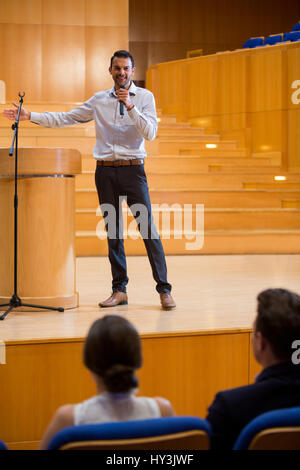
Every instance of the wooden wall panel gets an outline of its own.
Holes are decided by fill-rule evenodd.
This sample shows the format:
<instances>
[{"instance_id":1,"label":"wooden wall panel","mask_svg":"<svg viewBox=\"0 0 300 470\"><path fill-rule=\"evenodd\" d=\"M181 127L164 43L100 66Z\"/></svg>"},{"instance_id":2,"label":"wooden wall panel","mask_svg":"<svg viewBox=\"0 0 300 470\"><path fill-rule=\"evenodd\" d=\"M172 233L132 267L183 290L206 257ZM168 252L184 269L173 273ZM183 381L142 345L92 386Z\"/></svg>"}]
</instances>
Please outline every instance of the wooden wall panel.
<instances>
[{"instance_id":1,"label":"wooden wall panel","mask_svg":"<svg viewBox=\"0 0 300 470\"><path fill-rule=\"evenodd\" d=\"M137 63L141 62L141 68L137 71L139 80L145 79L146 71L149 66L162 62L186 58L187 50L202 49L204 55L211 54L221 51L240 49L248 38L258 36L267 36L271 34L289 31L300 17L300 2L296 0L288 0L284 2L280 0L246 0L242 2L238 0L187 0L146 0L129 0L129 9L130 13L129 26L130 48L136 56ZM144 59L143 54L146 54L148 66L143 67ZM143 52L139 46L140 43L146 43Z\"/></svg>"},{"instance_id":2,"label":"wooden wall panel","mask_svg":"<svg viewBox=\"0 0 300 470\"><path fill-rule=\"evenodd\" d=\"M147 86L152 90L163 113L176 115L179 121L188 121L197 126L205 128L207 132L220 134L224 138L231 138L238 141L238 145L246 147L246 155L251 156L273 156L282 166L283 171L296 171L300 168L299 135L300 89L300 43L287 43L255 50L247 49L158 64L147 71Z\"/></svg>"},{"instance_id":3,"label":"wooden wall panel","mask_svg":"<svg viewBox=\"0 0 300 470\"><path fill-rule=\"evenodd\" d=\"M251 149L252 153L260 153L260 154L277 151L279 152L283 150L284 136L284 126L287 116L285 111L277 110L272 111L266 111L254 113L250 115L249 120L251 128L251 141L252 139Z\"/></svg>"},{"instance_id":4,"label":"wooden wall panel","mask_svg":"<svg viewBox=\"0 0 300 470\"><path fill-rule=\"evenodd\" d=\"M251 345L251 334L250 336L250 342L249 349L250 353L249 356L249 384L254 383L257 375L262 371L262 367L256 360L253 353Z\"/></svg>"},{"instance_id":5,"label":"wooden wall panel","mask_svg":"<svg viewBox=\"0 0 300 470\"><path fill-rule=\"evenodd\" d=\"M242 130L242 129L246 130L246 129L249 125L249 121L248 117L246 113L235 113L229 114L225 113L223 114L218 116L218 121L217 119L218 124L216 128L218 133L222 133L231 132L237 130Z\"/></svg>"},{"instance_id":6,"label":"wooden wall panel","mask_svg":"<svg viewBox=\"0 0 300 470\"><path fill-rule=\"evenodd\" d=\"M296 110L290 110L286 113L288 125L288 147L287 151L288 155L288 164L290 171L300 172L300 109Z\"/></svg>"},{"instance_id":7,"label":"wooden wall panel","mask_svg":"<svg viewBox=\"0 0 300 470\"><path fill-rule=\"evenodd\" d=\"M212 401L216 393L220 390L247 384L248 380L249 333L236 334L206 335L143 339L144 365L139 374L140 378L140 394L146 394L152 396L165 396L172 402L177 414L189 414L206 417L207 408Z\"/></svg>"},{"instance_id":8,"label":"wooden wall panel","mask_svg":"<svg viewBox=\"0 0 300 470\"><path fill-rule=\"evenodd\" d=\"M85 0L42 0L42 23L49 25L57 25L72 26L78 25L85 26Z\"/></svg>"},{"instance_id":9,"label":"wooden wall panel","mask_svg":"<svg viewBox=\"0 0 300 470\"><path fill-rule=\"evenodd\" d=\"M0 407L0 426L1 438L7 442L24 441L36 441L41 439L46 427L58 406L71 402L75 403L94 394L94 387L91 377L82 364L82 342L66 343L56 343L8 346L6 352L6 365L0 365L1 383L7 385L1 388L1 398L6 405Z\"/></svg>"},{"instance_id":10,"label":"wooden wall panel","mask_svg":"<svg viewBox=\"0 0 300 470\"><path fill-rule=\"evenodd\" d=\"M25 91L27 101L41 101L41 82L42 64L41 31L41 26L36 24L2 24L0 30L0 60L1 66L0 79L5 81L7 89L6 92L7 102L18 99L18 91Z\"/></svg>"},{"instance_id":11,"label":"wooden wall panel","mask_svg":"<svg viewBox=\"0 0 300 470\"><path fill-rule=\"evenodd\" d=\"M273 48L268 48L267 54L264 48L260 48L251 52L248 56L250 72L249 83L251 85L248 89L249 97L249 105L248 112L258 112L270 110L278 110L283 108L283 97L282 90L285 83L284 77L286 69L283 65L285 50L280 46Z\"/></svg>"},{"instance_id":12,"label":"wooden wall panel","mask_svg":"<svg viewBox=\"0 0 300 470\"><path fill-rule=\"evenodd\" d=\"M217 114L219 96L217 92L218 76L218 64L216 58L203 57L203 60L199 60L195 59L194 64L192 59L189 62L189 71L187 77L190 81L186 84L188 91L188 115L192 118L206 116L210 114Z\"/></svg>"},{"instance_id":13,"label":"wooden wall panel","mask_svg":"<svg viewBox=\"0 0 300 470\"><path fill-rule=\"evenodd\" d=\"M300 48L296 44L291 44L287 51L287 90L286 97L288 110L287 114L288 150L287 154L288 162L288 167L293 171L300 171Z\"/></svg>"},{"instance_id":14,"label":"wooden wall panel","mask_svg":"<svg viewBox=\"0 0 300 470\"><path fill-rule=\"evenodd\" d=\"M91 0L86 0L86 25L91 26L115 26L128 27L129 15L128 0L111 0L107 1Z\"/></svg>"},{"instance_id":15,"label":"wooden wall panel","mask_svg":"<svg viewBox=\"0 0 300 470\"><path fill-rule=\"evenodd\" d=\"M6 87L6 102L14 101L19 90L26 90L26 101L81 102L89 98L95 91L112 87L112 82L108 73L109 59L116 49L128 49L128 0L58 0L17 0L12 3L7 0L0 0L0 7L0 58L2 66L0 70L0 80L4 80Z\"/></svg>"},{"instance_id":16,"label":"wooden wall panel","mask_svg":"<svg viewBox=\"0 0 300 470\"><path fill-rule=\"evenodd\" d=\"M248 95L246 86L247 80L247 58L245 54L227 54L220 54L218 61L218 71L217 75L218 83L218 90L226 90L226 93L217 93L217 114L222 115L227 114L243 113L246 111L247 103L247 95Z\"/></svg>"},{"instance_id":17,"label":"wooden wall panel","mask_svg":"<svg viewBox=\"0 0 300 470\"><path fill-rule=\"evenodd\" d=\"M182 90L184 90L183 75L183 71L181 66L176 62L170 62L168 69L164 69L162 73L163 73L162 81L160 81L161 86L160 87L159 94L160 98L167 107L169 114L174 114L178 109L178 103L179 101L183 102Z\"/></svg>"},{"instance_id":18,"label":"wooden wall panel","mask_svg":"<svg viewBox=\"0 0 300 470\"><path fill-rule=\"evenodd\" d=\"M86 98L90 98L96 91L112 88L113 82L108 70L110 65L110 59L114 52L119 49L128 49L128 27L98 27L86 26L86 47L85 51L86 61L85 94Z\"/></svg>"},{"instance_id":19,"label":"wooden wall panel","mask_svg":"<svg viewBox=\"0 0 300 470\"><path fill-rule=\"evenodd\" d=\"M290 44L286 54L287 56L287 107L290 109L299 109L300 99L300 49L297 43Z\"/></svg>"},{"instance_id":20,"label":"wooden wall panel","mask_svg":"<svg viewBox=\"0 0 300 470\"><path fill-rule=\"evenodd\" d=\"M0 408L0 429L1 437L10 448L25 449L36 447L57 407L67 403L77 403L94 395L96 391L94 383L82 362L83 339L63 342L53 340L45 343L13 344L6 345L6 364L0 364L0 382L6 386L1 388L0 393L1 402L6 405ZM249 357L249 332L202 335L191 335L163 337L142 337L144 364L138 375L140 379L139 394L149 396L164 396L171 401L177 414L192 414L205 417L207 409L217 391L248 383Z\"/></svg>"},{"instance_id":21,"label":"wooden wall panel","mask_svg":"<svg viewBox=\"0 0 300 470\"><path fill-rule=\"evenodd\" d=\"M0 23L15 24L41 24L42 18L42 0L0 0Z\"/></svg>"},{"instance_id":22,"label":"wooden wall panel","mask_svg":"<svg viewBox=\"0 0 300 470\"><path fill-rule=\"evenodd\" d=\"M43 100L48 101L84 101L85 95L85 28L80 26L70 26L42 25L42 54L43 58L42 75L42 92Z\"/></svg>"},{"instance_id":23,"label":"wooden wall panel","mask_svg":"<svg viewBox=\"0 0 300 470\"><path fill-rule=\"evenodd\" d=\"M149 40L146 44L146 48L142 54L143 57L146 53L147 62L147 66L150 60L153 64L180 59L186 55L185 53L186 49L181 43L177 42L161 42L153 41ZM138 65L140 58L136 51L136 46L135 44L132 53L136 58ZM140 65L138 68L138 72L144 74L144 70L140 70Z\"/></svg>"},{"instance_id":24,"label":"wooden wall panel","mask_svg":"<svg viewBox=\"0 0 300 470\"><path fill-rule=\"evenodd\" d=\"M130 37L131 45L135 45L142 42L147 44L151 39L148 34L149 26L149 19L150 11L151 7L150 2L144 1L133 1L129 0L129 19ZM148 54L146 58L148 63ZM143 70L146 71L148 66Z\"/></svg>"}]
</instances>

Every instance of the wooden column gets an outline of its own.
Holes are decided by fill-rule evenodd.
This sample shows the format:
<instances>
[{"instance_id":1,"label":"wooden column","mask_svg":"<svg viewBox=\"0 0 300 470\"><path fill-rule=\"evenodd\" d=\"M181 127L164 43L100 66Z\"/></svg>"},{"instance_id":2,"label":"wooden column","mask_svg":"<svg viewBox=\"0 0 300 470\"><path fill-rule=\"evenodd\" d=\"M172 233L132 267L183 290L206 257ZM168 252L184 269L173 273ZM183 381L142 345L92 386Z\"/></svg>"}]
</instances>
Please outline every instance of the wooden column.
<instances>
[{"instance_id":1,"label":"wooden column","mask_svg":"<svg viewBox=\"0 0 300 470\"><path fill-rule=\"evenodd\" d=\"M76 291L75 272L75 174L81 173L81 156L78 150L40 148L19 148L18 183L19 206L18 213L18 293L23 302L56 307L73 308L78 306L78 295ZM14 272L13 268L14 252L14 158L8 156L9 149L0 149L0 218L1 222L0 233L0 303L4 303L10 300L14 290Z\"/></svg>"}]
</instances>

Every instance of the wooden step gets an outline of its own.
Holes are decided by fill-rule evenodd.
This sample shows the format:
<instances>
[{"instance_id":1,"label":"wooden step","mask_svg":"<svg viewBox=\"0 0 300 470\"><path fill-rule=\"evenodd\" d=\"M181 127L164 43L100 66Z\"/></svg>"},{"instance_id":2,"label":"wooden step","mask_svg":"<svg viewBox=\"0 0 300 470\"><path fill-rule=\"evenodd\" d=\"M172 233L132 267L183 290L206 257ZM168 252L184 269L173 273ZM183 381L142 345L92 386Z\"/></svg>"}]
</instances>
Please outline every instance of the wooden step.
<instances>
[{"instance_id":1,"label":"wooden step","mask_svg":"<svg viewBox=\"0 0 300 470\"><path fill-rule=\"evenodd\" d=\"M171 173L167 174L147 172L147 178L149 186L153 189L158 188L171 189L176 188L187 189L191 187L197 187L202 189L211 188L254 189L273 189L282 188L286 189L291 188L300 188L300 174L286 175L287 181L274 181L274 175L236 174L224 174L205 172L207 173ZM95 184L94 173L94 171L85 171L76 177L76 188L93 188Z\"/></svg>"},{"instance_id":2,"label":"wooden step","mask_svg":"<svg viewBox=\"0 0 300 470\"><path fill-rule=\"evenodd\" d=\"M300 208L300 199L283 199L282 202L281 207L284 208Z\"/></svg>"},{"instance_id":3,"label":"wooden step","mask_svg":"<svg viewBox=\"0 0 300 470\"><path fill-rule=\"evenodd\" d=\"M92 154L95 143L95 137L76 137L72 135L68 135L54 136L51 137L47 136L23 136L22 133L19 137L19 147L38 147L61 148L76 149L83 154ZM0 137L0 147L10 147L12 138L12 136L7 137Z\"/></svg>"},{"instance_id":4,"label":"wooden step","mask_svg":"<svg viewBox=\"0 0 300 470\"><path fill-rule=\"evenodd\" d=\"M158 121L158 128L161 129L171 130L176 129L183 130L188 129L192 129L195 127L188 122L167 122L163 120L165 119L160 116L157 117ZM204 130L204 128L198 127L195 128L199 130Z\"/></svg>"},{"instance_id":5,"label":"wooden step","mask_svg":"<svg viewBox=\"0 0 300 470\"><path fill-rule=\"evenodd\" d=\"M230 149L224 148L220 146L214 149L202 148L198 148L200 147L196 145L194 149L186 148L180 148L178 154L182 156L189 156L193 155L203 157L246 157L247 153L246 149L234 148ZM161 152L162 154L165 152Z\"/></svg>"},{"instance_id":6,"label":"wooden step","mask_svg":"<svg viewBox=\"0 0 300 470\"><path fill-rule=\"evenodd\" d=\"M242 186L246 189L275 189L279 188L286 189L300 189L300 181L296 182L290 181L274 181L274 180L270 182L269 181L261 182L244 182Z\"/></svg>"},{"instance_id":7,"label":"wooden step","mask_svg":"<svg viewBox=\"0 0 300 470\"><path fill-rule=\"evenodd\" d=\"M216 156L238 156L242 157L246 156L246 150L244 149L237 148L236 143L237 142L225 141L216 142L215 140L209 140L206 135L201 142L199 139L194 141L188 138L185 140L182 139L175 141L168 140L164 141L161 137L150 142L146 141L145 145L148 155L183 155ZM215 148L207 148L206 146L213 144L218 146Z\"/></svg>"},{"instance_id":8,"label":"wooden step","mask_svg":"<svg viewBox=\"0 0 300 470\"><path fill-rule=\"evenodd\" d=\"M77 149L83 154L92 154L95 144L95 140L94 129L90 127L82 128L50 128L38 127L38 129L24 129L19 135L19 146L49 147L54 148L60 147L65 148ZM145 146L149 155L170 154L184 155L193 154L201 156L229 156L244 157L246 154L244 149L234 148L234 144L223 142L219 144L219 148L215 149L206 149L207 140L202 143L189 141L183 142L162 142L158 139L150 142L147 141ZM0 135L0 146L5 147L10 146L12 136L8 132L7 135Z\"/></svg>"},{"instance_id":9,"label":"wooden step","mask_svg":"<svg viewBox=\"0 0 300 470\"><path fill-rule=\"evenodd\" d=\"M198 240L195 235L190 241L185 238L179 239L166 239L162 238L162 241L166 255L177 254L270 254L274 253L279 254L295 254L300 253L300 230L222 230L208 231L206 230L202 239L202 234L198 234ZM76 256L107 256L107 241L104 239L99 239L94 232L76 232ZM124 240L125 251L127 255L146 255L143 239L135 239L128 238Z\"/></svg>"},{"instance_id":10,"label":"wooden step","mask_svg":"<svg viewBox=\"0 0 300 470\"><path fill-rule=\"evenodd\" d=\"M208 171L215 173L217 172L222 173L233 173L242 174L242 173L246 174L250 172L254 174L254 173L259 174L266 174L279 175L283 174L282 171L281 166L277 165L270 164L265 166L262 161L260 165L254 166L250 163L246 157L245 160L245 164L236 165L226 164L216 164L208 165Z\"/></svg>"},{"instance_id":11,"label":"wooden step","mask_svg":"<svg viewBox=\"0 0 300 470\"><path fill-rule=\"evenodd\" d=\"M188 190L150 190L151 199L152 203L161 203L165 202L169 204L176 203L184 204L185 203L197 204L201 203L210 208L216 208L220 207L227 208L249 208L258 207L263 208L267 207L272 208L281 207L282 199L300 199L300 190L258 190L246 189L242 190L222 189L217 188L213 189L200 190L192 188Z\"/></svg>"},{"instance_id":12,"label":"wooden step","mask_svg":"<svg viewBox=\"0 0 300 470\"><path fill-rule=\"evenodd\" d=\"M157 135L156 139L158 139L160 143L164 143L177 144L180 146L185 146L187 142L190 143L198 143L200 148L207 143L208 144L214 144L220 147L222 143L224 148L236 148L236 141L220 141L220 135L206 134L202 132L201 134L194 132L195 133L185 131L185 133L177 130L173 133L165 134L164 132Z\"/></svg>"},{"instance_id":13,"label":"wooden step","mask_svg":"<svg viewBox=\"0 0 300 470\"><path fill-rule=\"evenodd\" d=\"M257 158L250 157L228 156L216 156L211 153L207 156L191 155L178 155L174 154L168 155L166 154L158 156L149 156L145 159L145 163L151 162L151 164L159 163L161 165L165 162L168 166L169 169L173 162L178 162L182 161L186 164L183 168L182 172L187 171L187 166L195 164L204 162L210 165L215 164L236 166L241 165L255 169L258 165L259 167L273 164L272 160L268 157L255 157ZM252 172L256 173L256 170ZM154 170L151 168L152 172ZM261 170L257 170L258 172Z\"/></svg>"},{"instance_id":14,"label":"wooden step","mask_svg":"<svg viewBox=\"0 0 300 470\"><path fill-rule=\"evenodd\" d=\"M183 189L156 190L150 188L150 195L152 204L172 204L176 203L181 204L204 204L206 208L278 208L282 207L282 201L291 199L300 200L300 190L289 189L285 190L267 190L239 189L235 190L229 189L204 189L206 190L193 189L181 190ZM75 194L76 206L77 209L93 208L98 208L98 197L95 189L77 189Z\"/></svg>"},{"instance_id":15,"label":"wooden step","mask_svg":"<svg viewBox=\"0 0 300 470\"><path fill-rule=\"evenodd\" d=\"M72 137L93 137L95 140L95 131L94 126L88 125L90 126L79 124L79 125L61 128L50 128L31 124L30 127L20 128L19 133L19 137L47 137L51 138ZM0 127L0 137L7 137L11 132L10 130L4 127Z\"/></svg>"},{"instance_id":16,"label":"wooden step","mask_svg":"<svg viewBox=\"0 0 300 470\"><path fill-rule=\"evenodd\" d=\"M206 135L201 142L199 139L193 140L188 138L185 140L182 139L175 141L169 139L165 140L162 138L157 138L152 141L145 141L145 147L147 155L151 157L152 156L176 155L185 156L191 155L202 156L231 156L246 157L246 150L237 147L235 142L223 141L218 143L214 140L209 141ZM216 148L208 148L209 145L216 145Z\"/></svg>"},{"instance_id":17,"label":"wooden step","mask_svg":"<svg viewBox=\"0 0 300 470\"><path fill-rule=\"evenodd\" d=\"M222 169L228 173L245 172L255 174L268 173L281 174L281 170L279 166L273 166L270 158L251 158L228 156L189 156L167 155L161 156L148 156L145 160L145 168L147 172L168 174L171 173L196 173L212 171L215 172L213 168L216 165L222 166ZM82 155L82 167L83 171L94 171L96 164L94 159L91 153Z\"/></svg>"},{"instance_id":18,"label":"wooden step","mask_svg":"<svg viewBox=\"0 0 300 470\"><path fill-rule=\"evenodd\" d=\"M300 229L300 209L269 209L265 208L261 209L204 209L204 226L205 230L236 230L279 229ZM163 229L168 227L172 230L190 226L195 231L202 215L201 208L199 208L197 216L195 207L184 207L184 204L179 207L152 207L154 222L158 229ZM75 224L77 231L95 231L98 224L103 224L103 219L99 208L96 209L76 209ZM129 209L125 208L123 212L124 226L128 227L134 224L134 219Z\"/></svg>"},{"instance_id":19,"label":"wooden step","mask_svg":"<svg viewBox=\"0 0 300 470\"><path fill-rule=\"evenodd\" d=\"M220 139L219 135L212 135L205 133L205 128L195 127L192 126L188 123L176 123L174 124L159 122L157 137L160 137L164 140L177 140L181 137L184 142L188 139L193 140L199 138L200 141L204 140L211 141L219 141ZM34 136L43 132L43 135L51 135L70 134L81 135L78 129L89 129L89 135L95 136L95 131L94 120L86 123L80 123L75 125L62 128L46 128L37 125L29 121L22 121L20 125L20 133L26 136ZM31 111L39 112L50 111L64 112L73 109L66 105L57 107L61 109L55 109L55 105L50 105L45 107L42 105L30 106ZM3 117L1 107L0 109L0 136L5 136L11 132L11 123L7 118ZM82 135L87 135L83 133ZM4 109L3 104L2 107Z\"/></svg>"},{"instance_id":20,"label":"wooden step","mask_svg":"<svg viewBox=\"0 0 300 470\"><path fill-rule=\"evenodd\" d=\"M157 135L157 137L161 138L165 138L172 139L175 137L187 137L192 138L206 135L205 133L205 129L201 128L189 127L178 125L178 126L166 126L159 125ZM217 140L219 140L219 136L217 136Z\"/></svg>"},{"instance_id":21,"label":"wooden step","mask_svg":"<svg viewBox=\"0 0 300 470\"><path fill-rule=\"evenodd\" d=\"M157 116L159 120L160 123L169 124L177 124L177 118L175 115L171 115L161 114L163 113L159 110L157 110Z\"/></svg>"},{"instance_id":22,"label":"wooden step","mask_svg":"<svg viewBox=\"0 0 300 470\"><path fill-rule=\"evenodd\" d=\"M30 111L39 112L51 111L58 112L68 111L72 109L82 105L82 102L58 102L44 101L36 102L24 101L23 106ZM2 113L4 109L13 107L11 102L4 104L0 104L0 113Z\"/></svg>"}]
</instances>

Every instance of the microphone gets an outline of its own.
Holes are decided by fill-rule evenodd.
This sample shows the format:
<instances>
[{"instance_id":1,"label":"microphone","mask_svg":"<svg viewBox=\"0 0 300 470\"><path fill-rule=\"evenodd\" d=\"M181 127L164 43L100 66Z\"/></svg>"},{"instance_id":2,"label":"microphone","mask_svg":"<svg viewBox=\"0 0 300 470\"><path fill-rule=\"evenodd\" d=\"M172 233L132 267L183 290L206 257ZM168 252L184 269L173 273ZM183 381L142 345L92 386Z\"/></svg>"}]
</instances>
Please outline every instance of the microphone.
<instances>
[{"instance_id":1,"label":"microphone","mask_svg":"<svg viewBox=\"0 0 300 470\"><path fill-rule=\"evenodd\" d=\"M122 101L120 101L120 115L123 116L124 116L124 102ZM120 88L125 89L125 86L123 85L121 86L120 87Z\"/></svg>"}]
</instances>

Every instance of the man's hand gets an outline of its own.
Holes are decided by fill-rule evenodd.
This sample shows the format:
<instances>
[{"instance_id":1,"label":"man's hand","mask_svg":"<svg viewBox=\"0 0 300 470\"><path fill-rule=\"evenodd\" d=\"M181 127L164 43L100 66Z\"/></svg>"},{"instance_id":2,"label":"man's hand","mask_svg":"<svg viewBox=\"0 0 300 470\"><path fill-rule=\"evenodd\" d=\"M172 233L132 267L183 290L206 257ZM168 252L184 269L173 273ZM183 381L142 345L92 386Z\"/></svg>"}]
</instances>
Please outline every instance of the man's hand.
<instances>
[{"instance_id":1,"label":"man's hand","mask_svg":"<svg viewBox=\"0 0 300 470\"><path fill-rule=\"evenodd\" d=\"M12 105L17 109L12 108L10 109L4 109L3 114L3 116L9 119L10 120L16 120L17 118L19 106L15 103L13 101ZM20 121L29 120L30 120L31 113L24 108L22 106L20 116Z\"/></svg>"},{"instance_id":2,"label":"man's hand","mask_svg":"<svg viewBox=\"0 0 300 470\"><path fill-rule=\"evenodd\" d=\"M130 98L129 91L126 89L120 88L116 90L116 94L119 102L122 100L127 110L132 108L134 105Z\"/></svg>"}]
</instances>

